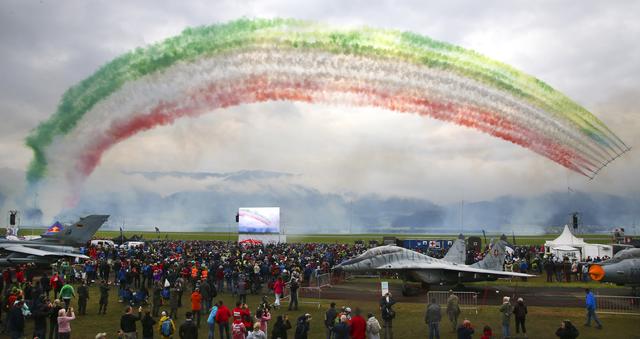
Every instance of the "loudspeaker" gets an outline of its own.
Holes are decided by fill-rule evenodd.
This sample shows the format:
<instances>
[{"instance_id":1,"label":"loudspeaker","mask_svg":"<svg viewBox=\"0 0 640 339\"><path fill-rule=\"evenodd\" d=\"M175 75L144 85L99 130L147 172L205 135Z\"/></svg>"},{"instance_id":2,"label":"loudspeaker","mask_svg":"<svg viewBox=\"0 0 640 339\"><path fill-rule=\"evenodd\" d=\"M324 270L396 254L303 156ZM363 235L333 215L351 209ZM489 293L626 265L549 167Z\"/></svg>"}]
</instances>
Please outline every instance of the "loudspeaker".
<instances>
[{"instance_id":1,"label":"loudspeaker","mask_svg":"<svg viewBox=\"0 0 640 339\"><path fill-rule=\"evenodd\" d=\"M572 224L574 229L577 229L578 227L578 213L573 213L572 216Z\"/></svg>"},{"instance_id":2,"label":"loudspeaker","mask_svg":"<svg viewBox=\"0 0 640 339\"><path fill-rule=\"evenodd\" d=\"M15 226L16 224L17 212L13 211L10 211L10 224L11 226Z\"/></svg>"}]
</instances>

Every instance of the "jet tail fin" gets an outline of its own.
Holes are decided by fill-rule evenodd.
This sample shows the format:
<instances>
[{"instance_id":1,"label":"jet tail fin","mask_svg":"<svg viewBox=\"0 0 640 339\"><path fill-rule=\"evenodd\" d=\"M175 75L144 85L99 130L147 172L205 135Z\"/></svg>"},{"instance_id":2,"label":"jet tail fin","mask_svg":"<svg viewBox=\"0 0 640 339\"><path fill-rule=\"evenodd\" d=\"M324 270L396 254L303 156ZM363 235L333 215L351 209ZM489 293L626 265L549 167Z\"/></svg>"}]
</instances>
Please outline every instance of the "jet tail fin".
<instances>
[{"instance_id":1,"label":"jet tail fin","mask_svg":"<svg viewBox=\"0 0 640 339\"><path fill-rule=\"evenodd\" d=\"M79 219L80 220L69 226L63 226L59 228L57 223L52 226L42 237L46 239L50 239L58 242L62 244L73 245L82 245L89 241L101 226L106 222L110 215L90 215Z\"/></svg>"},{"instance_id":2,"label":"jet tail fin","mask_svg":"<svg viewBox=\"0 0 640 339\"><path fill-rule=\"evenodd\" d=\"M464 264L466 259L466 248L464 236L460 235L454 242L446 254L443 259L448 262L458 264Z\"/></svg>"},{"instance_id":3,"label":"jet tail fin","mask_svg":"<svg viewBox=\"0 0 640 339\"><path fill-rule=\"evenodd\" d=\"M503 265L505 260L506 250L507 243L505 239L507 237L502 236L500 240L494 243L492 243L488 251L483 260L471 265L472 267L484 269L493 270L503 271Z\"/></svg>"}]
</instances>

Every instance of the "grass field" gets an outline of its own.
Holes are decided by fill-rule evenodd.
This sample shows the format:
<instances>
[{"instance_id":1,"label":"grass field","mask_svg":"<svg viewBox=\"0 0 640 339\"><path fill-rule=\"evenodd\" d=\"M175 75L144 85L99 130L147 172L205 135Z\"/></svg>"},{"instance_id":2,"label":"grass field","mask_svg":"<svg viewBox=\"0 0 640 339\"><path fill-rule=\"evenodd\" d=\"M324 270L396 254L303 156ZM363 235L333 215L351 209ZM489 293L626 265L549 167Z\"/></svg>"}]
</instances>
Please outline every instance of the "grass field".
<instances>
[{"instance_id":1,"label":"grass field","mask_svg":"<svg viewBox=\"0 0 640 339\"><path fill-rule=\"evenodd\" d=\"M577 308L555 308L529 307L527 326L529 338L555 338L554 334L562 319L570 319L579 329L581 338L640 338L637 328L631 323L638 320L637 316L599 315L605 329L600 330L581 326L584 321L584 310ZM115 334L119 326L119 321L125 306L117 302L117 291L112 289L107 315L97 315L98 287L91 287L88 314L71 322L72 338L91 339L99 332L107 332L110 338L116 338ZM425 305L416 303L400 303L396 305L397 317L394 321L394 334L396 338L424 338L427 334L427 328L423 321ZM323 316L324 312L332 300L321 300L320 308L315 304L301 304L300 310L289 312L284 308L273 312L273 318L281 314L289 314L295 327L295 318L304 313L311 313L313 317L309 338L324 338ZM464 310L461 319L468 318L474 325L476 332L474 338L478 338L484 324L492 327L496 338L500 338L500 314L497 306L485 306L480 308L479 313ZM377 300L365 301L336 300L338 307L345 305L355 308L359 307L363 313L373 312L379 320ZM188 306L188 295L185 293L177 325L181 324ZM443 318L441 338L455 338L454 334L449 332L448 324ZM215 299L221 299L228 305L235 305L232 295L224 293ZM259 296L249 296L249 305L253 311L258 303ZM200 338L206 338L206 325L204 320L200 329ZM27 335L31 334L33 322L27 321ZM302 301L317 301L310 299L302 299ZM71 304L77 309L75 300ZM141 334L141 324L137 329ZM272 329L273 320L268 329ZM289 336L293 337L293 329ZM514 324L511 331L515 332ZM219 338L218 332L215 338Z\"/></svg>"},{"instance_id":2,"label":"grass field","mask_svg":"<svg viewBox=\"0 0 640 339\"><path fill-rule=\"evenodd\" d=\"M286 234L287 242L318 243L352 243L357 240L367 241L372 240L376 240L381 242L384 236L394 236L400 239L416 239L431 240L435 239L448 240L455 240L459 234L355 234L342 233L338 234ZM204 240L237 241L239 235L235 232L162 232L158 234L154 232L128 231L124 231L124 236L129 237L135 234L140 235L149 240L158 239L185 240ZM535 235L515 236L516 244L537 245L542 245L547 240L552 240L558 237L560 234L548 234L544 235ZM589 243L611 243L612 238L605 234L582 234L577 236ZM96 233L95 238L106 238L110 239L120 235L120 231L105 231L101 230ZM43 230L20 229L20 235L36 235L41 234ZM499 238L501 234L493 234L487 234L487 240ZM466 237L471 236L479 236L484 243L483 234L465 234ZM508 242L513 242L512 236L507 234Z\"/></svg>"},{"instance_id":3,"label":"grass field","mask_svg":"<svg viewBox=\"0 0 640 339\"><path fill-rule=\"evenodd\" d=\"M457 234L446 235L440 234L433 235L421 234L401 234L397 235L389 234L287 234L287 242L318 243L352 243L357 240L367 241L372 240L382 241L384 236L395 236L400 239L434 239L453 240L457 238ZM153 232L142 232L128 231L124 233L125 237L129 237L135 234L140 234L147 239L158 239L201 240L237 241L238 237L237 233L191 232L162 232L158 235ZM552 240L558 237L558 233L538 236L516 236L516 244L541 245L547 240ZM587 234L578 236L591 243L611 243L611 238L603 234ZM99 238L113 238L121 234L117 231L99 231L95 236ZM487 234L487 240L500 238L500 234ZM512 243L512 237L508 235L508 241Z\"/></svg>"}]
</instances>

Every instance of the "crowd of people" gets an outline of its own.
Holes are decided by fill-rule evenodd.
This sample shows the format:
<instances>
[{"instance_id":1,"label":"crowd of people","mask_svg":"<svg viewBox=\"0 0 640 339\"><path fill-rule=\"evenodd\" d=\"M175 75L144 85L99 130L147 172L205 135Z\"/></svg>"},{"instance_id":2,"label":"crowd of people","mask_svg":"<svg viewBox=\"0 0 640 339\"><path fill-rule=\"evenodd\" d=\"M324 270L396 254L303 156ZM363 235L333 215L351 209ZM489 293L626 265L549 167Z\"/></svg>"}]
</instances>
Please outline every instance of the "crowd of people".
<instances>
[{"instance_id":1,"label":"crowd of people","mask_svg":"<svg viewBox=\"0 0 640 339\"><path fill-rule=\"evenodd\" d=\"M372 245L358 244L289 244L245 245L216 241L155 241L142 246L123 249L90 245L85 250L90 259L70 261L62 260L53 265L50 272L39 270L34 265L19 265L4 270L0 281L2 330L12 338L25 338L25 319L33 319L33 338L70 338L72 325L78 316L85 315L92 284L99 291L98 314L110 313L109 296L114 293L127 309L121 318L117 336L128 339L138 337L137 321L141 324L142 338L197 338L198 329L203 325L207 327L208 337L243 339L287 338L289 330L295 339L306 338L311 326L311 314L303 314L291 320L284 314L272 318L272 309L281 307L281 296L289 295L288 310L298 310L298 290L346 259L359 255ZM379 302L380 322L372 312L365 316L359 308L337 308L333 302L325 314L324 325L328 339L355 338L392 338L395 300L388 293ZM527 308L521 298L513 305L506 299L499 311L502 315L502 333L509 333L511 317L515 317L516 331L526 333L525 323ZM470 320L459 322L460 310L456 294L450 293L446 312L454 332L461 338L470 338L474 331ZM532 269L542 269L538 260L549 261L533 248L516 247L506 262L531 262ZM433 301L427 307L425 318L431 337L439 338L440 306ZM247 294L265 295L270 292L273 298L265 296L253 312L247 302ZM237 304L228 306L216 296L221 293L233 295ZM491 328L487 325L483 330L483 337L492 338ZM595 311L589 313L600 327ZM526 272L529 268L519 265L518 270ZM105 333L98 333L95 338L106 337ZM183 306L184 297L191 302ZM77 305L77 312L71 305Z\"/></svg>"}]
</instances>

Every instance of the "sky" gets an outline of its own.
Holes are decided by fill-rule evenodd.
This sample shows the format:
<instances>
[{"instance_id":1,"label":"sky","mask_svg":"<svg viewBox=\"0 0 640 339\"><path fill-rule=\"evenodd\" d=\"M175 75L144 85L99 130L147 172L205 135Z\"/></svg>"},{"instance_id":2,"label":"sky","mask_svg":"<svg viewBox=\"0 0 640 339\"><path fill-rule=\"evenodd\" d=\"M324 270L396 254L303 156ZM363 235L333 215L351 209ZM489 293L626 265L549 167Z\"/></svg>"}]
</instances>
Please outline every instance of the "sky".
<instances>
[{"instance_id":1,"label":"sky","mask_svg":"<svg viewBox=\"0 0 640 339\"><path fill-rule=\"evenodd\" d=\"M0 192L5 197L0 206L3 212L14 205L34 204L42 209L48 221L65 207L55 199L55 190L39 197L25 197L24 173L33 155L23 142L28 133L54 113L63 91L85 78L107 62L126 52L176 35L188 27L221 23L244 17L255 18L286 17L316 21L339 26L367 26L415 32L482 53L545 81L596 115L632 148L640 142L640 61L639 2L565 1L511 2L481 1L304 1L151 1L1 1L0 8ZM635 197L640 190L640 157L634 149L612 163L591 181L530 151L470 129L422 117L369 108L351 108L278 102L242 106L216 111L136 135L110 149L84 187L85 199L108 193L123 197L143 190L164 197L181 192L211 190L256 193L300 186L323 195L339 195L344 201L365 196L419 199L444 205L465 201L493 200L502 196L534 197L552 192L566 192L569 185L575 191ZM153 179L131 173L158 172L195 172L234 173L240 171L263 171L288 174L239 184L214 177L163 176Z\"/></svg>"}]
</instances>

